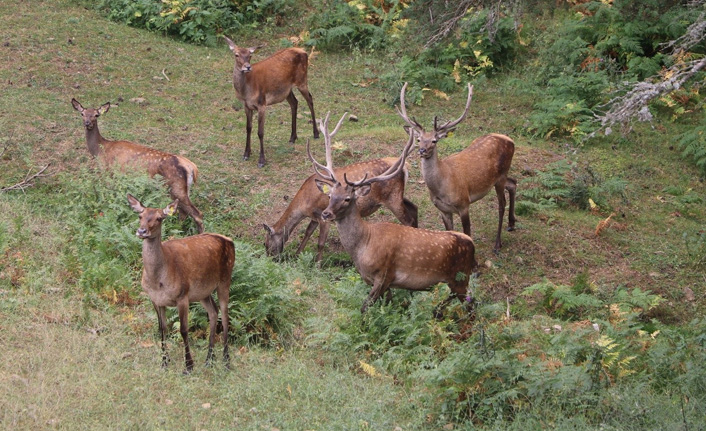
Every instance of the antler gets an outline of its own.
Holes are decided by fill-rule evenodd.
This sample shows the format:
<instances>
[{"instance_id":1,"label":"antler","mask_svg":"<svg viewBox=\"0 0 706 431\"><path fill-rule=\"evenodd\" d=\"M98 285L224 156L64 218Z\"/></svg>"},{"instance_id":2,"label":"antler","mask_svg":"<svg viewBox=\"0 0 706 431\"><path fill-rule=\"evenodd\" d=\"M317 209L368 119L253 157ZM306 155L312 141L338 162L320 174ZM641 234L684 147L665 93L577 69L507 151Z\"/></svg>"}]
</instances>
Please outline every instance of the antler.
<instances>
[{"instance_id":1,"label":"antler","mask_svg":"<svg viewBox=\"0 0 706 431\"><path fill-rule=\"evenodd\" d=\"M468 112L472 98L473 90L473 86L468 82L468 94L465 109L462 115L456 120L447 122L442 125L437 127L437 117L434 118L434 128L435 132L445 132L455 128L458 124L464 120Z\"/></svg>"},{"instance_id":2,"label":"antler","mask_svg":"<svg viewBox=\"0 0 706 431\"><path fill-rule=\"evenodd\" d=\"M345 172L344 175L344 179L347 184L353 187L358 187L371 184L377 182L385 181L396 176L404 166L407 157L411 151L414 140L414 133L410 132L409 134L409 138L400 156L397 161L384 172L374 177L367 178L367 172L362 180L355 182L348 181Z\"/></svg>"},{"instance_id":3,"label":"antler","mask_svg":"<svg viewBox=\"0 0 706 431\"><path fill-rule=\"evenodd\" d=\"M310 150L309 140L307 140L307 153L314 166L315 170L319 176L326 180L334 182L336 181L333 170L332 153L332 138L339 130L344 120L348 113L346 111L343 115L332 132L328 133L328 123L330 115L330 110L323 120L318 119L319 128L324 137L326 157L326 166L323 165L316 161L313 157Z\"/></svg>"},{"instance_id":4,"label":"antler","mask_svg":"<svg viewBox=\"0 0 706 431\"><path fill-rule=\"evenodd\" d=\"M400 99L400 106L396 108L398 113L402 118L406 122L413 128L421 133L423 131L423 127L415 120L409 118L406 111L405 102L405 94L406 88L408 84L406 81L401 90Z\"/></svg>"}]
</instances>

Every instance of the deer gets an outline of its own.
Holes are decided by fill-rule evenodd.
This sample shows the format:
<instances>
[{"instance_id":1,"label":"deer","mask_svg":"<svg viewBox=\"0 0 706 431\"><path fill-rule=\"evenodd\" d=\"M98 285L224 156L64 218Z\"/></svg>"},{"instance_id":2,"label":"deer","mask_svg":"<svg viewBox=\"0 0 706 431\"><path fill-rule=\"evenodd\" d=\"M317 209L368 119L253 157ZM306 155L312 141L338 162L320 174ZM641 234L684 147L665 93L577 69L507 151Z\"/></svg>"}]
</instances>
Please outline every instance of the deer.
<instances>
[{"instance_id":1,"label":"deer","mask_svg":"<svg viewBox=\"0 0 706 431\"><path fill-rule=\"evenodd\" d=\"M330 225L321 219L321 213L328 207L329 198L321 192L315 182L317 175L313 174L305 180L279 220L272 226L262 224L266 232L265 245L266 252L270 256L279 256L282 252L290 234L303 219L309 218L310 222L305 231L304 236L295 254L299 255L318 226L320 230L316 262L321 260ZM375 212L382 206L387 207L404 226L418 227L418 210L416 205L404 197L405 184L408 176L406 168L402 168L398 175L384 182L377 182L372 185L369 194L360 198L357 202L362 217L367 217ZM358 180L366 174L377 175L383 172L395 163L396 158L381 158L353 164L335 170L336 175L340 177L345 174L353 180ZM323 126L328 128L329 114L323 121ZM333 135L338 131L334 130Z\"/></svg>"},{"instance_id":2,"label":"deer","mask_svg":"<svg viewBox=\"0 0 706 431\"><path fill-rule=\"evenodd\" d=\"M204 232L203 215L192 203L189 196L192 185L196 183L198 176L198 168L194 163L185 157L172 154L127 141L121 140L115 141L106 139L102 136L98 127L98 118L112 107L109 101L98 108L85 108L73 97L71 102L74 109L81 114L85 130L87 147L91 156L100 160L107 166L118 165L116 166L146 169L149 176L154 177L157 173L163 177L168 187L170 196L179 202L180 214L185 214L191 216L197 227L198 234Z\"/></svg>"},{"instance_id":3,"label":"deer","mask_svg":"<svg viewBox=\"0 0 706 431\"><path fill-rule=\"evenodd\" d=\"M245 48L238 47L230 38L223 36L235 58L233 74L233 85L236 96L243 104L246 115L246 144L242 160L248 160L251 153L251 136L253 111L258 113L258 136L260 144L258 167L263 168L266 163L264 148L264 133L265 115L267 106L279 103L286 99L291 109L291 133L289 143L293 145L297 138L296 126L298 101L293 92L295 86L307 102L312 118L314 139L319 137L319 132L317 128L312 96L308 89L307 77L308 69L308 54L303 49L294 47L280 50L269 57L254 64L250 63L251 57L261 46Z\"/></svg>"},{"instance_id":4,"label":"deer","mask_svg":"<svg viewBox=\"0 0 706 431\"><path fill-rule=\"evenodd\" d=\"M162 347L162 368L166 368L169 361L165 341L167 329L166 307L177 307L181 333L185 351L185 375L193 370L194 362L190 351L188 339L188 313L190 303L199 301L207 311L210 331L206 364L211 365L213 357L213 349L217 330L218 310L212 294L216 290L220 309L222 325L223 358L225 365L229 367L228 334L229 324L228 305L231 276L235 260L235 253L233 240L225 236L213 233L204 233L179 239L174 239L162 242L161 237L161 228L163 220L174 213L179 203L175 200L163 209L145 207L140 201L128 193L127 198L129 205L138 215L140 223L135 235L142 240L143 269L141 283L143 289L149 297L157 314Z\"/></svg>"},{"instance_id":5,"label":"deer","mask_svg":"<svg viewBox=\"0 0 706 431\"><path fill-rule=\"evenodd\" d=\"M495 133L484 135L473 140L469 146L460 152L440 159L437 150L437 143L455 129L465 118L469 109L474 87L468 83L468 95L464 112L455 120L438 125L438 117L434 117L433 130L428 132L415 120L407 115L404 98L407 82L401 88L400 105L397 112L406 123L406 127L417 137L422 175L429 191L432 202L441 213L442 220L446 230L453 230L453 214L459 214L465 235L472 236L469 214L469 205L486 196L493 187L497 195L498 205L498 228L493 251L498 254L502 246L501 234L506 201L504 191L508 190L509 200L508 231L514 230L516 221L515 210L516 180L508 176L514 152L514 142L509 136Z\"/></svg>"},{"instance_id":6,"label":"deer","mask_svg":"<svg viewBox=\"0 0 706 431\"><path fill-rule=\"evenodd\" d=\"M333 167L331 153L331 140L334 133L329 133L325 125L320 125L324 137L326 153L326 165L317 162L307 144L307 153L317 175L316 183L322 192L329 196L329 204L321 215L322 220L335 222L344 248L351 257L362 279L372 288L361 308L361 313L365 313L368 307L385 294L389 301L391 287L414 291L428 290L439 283L447 283L452 293L435 311L436 317L441 317L444 307L454 298L471 307L473 299L467 291L471 275L477 267L473 240L463 233L452 231L435 231L415 228L393 223L376 223L368 222L362 218L360 209L356 204L357 200L370 192L372 184L386 181L400 173L414 141L413 133L409 133L409 139L401 155L393 165L379 175L365 175L359 181L350 181L344 171L342 176ZM342 117L333 132L337 131L346 114Z\"/></svg>"}]
</instances>

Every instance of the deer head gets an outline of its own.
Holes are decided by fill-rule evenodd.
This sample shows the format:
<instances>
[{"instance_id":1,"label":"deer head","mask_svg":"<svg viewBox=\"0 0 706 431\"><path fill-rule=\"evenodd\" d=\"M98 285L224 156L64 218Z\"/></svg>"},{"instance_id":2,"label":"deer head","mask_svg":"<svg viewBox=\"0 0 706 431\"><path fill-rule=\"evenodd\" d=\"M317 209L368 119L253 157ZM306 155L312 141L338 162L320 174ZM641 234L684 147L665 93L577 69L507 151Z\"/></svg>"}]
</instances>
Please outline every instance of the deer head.
<instances>
[{"instance_id":1,"label":"deer head","mask_svg":"<svg viewBox=\"0 0 706 431\"><path fill-rule=\"evenodd\" d=\"M174 214L178 205L178 200L173 201L163 209L149 208L144 207L136 198L128 193L127 198L132 209L139 214L140 226L135 234L141 239L161 239L161 226L162 222L166 217Z\"/></svg>"},{"instance_id":2,"label":"deer head","mask_svg":"<svg viewBox=\"0 0 706 431\"><path fill-rule=\"evenodd\" d=\"M110 102L106 103L97 109L91 108L86 109L73 97L71 102L73 107L81 114L85 128L88 130L92 130L97 123L97 118L108 111L110 107Z\"/></svg>"},{"instance_id":3,"label":"deer head","mask_svg":"<svg viewBox=\"0 0 706 431\"><path fill-rule=\"evenodd\" d=\"M458 124L464 120L468 112L472 98L473 91L473 87L469 82L468 87L468 95L466 105L463 113L458 119L438 125L438 117L434 116L434 127L432 131L427 131L413 118L410 119L407 114L405 104L405 92L408 83L405 83L401 90L400 101L400 105L397 109L398 113L407 124L405 128L408 133L417 135L420 157L425 158L429 158L433 156L435 152L437 142L445 137L456 128Z\"/></svg>"},{"instance_id":4,"label":"deer head","mask_svg":"<svg viewBox=\"0 0 706 431\"><path fill-rule=\"evenodd\" d=\"M256 47L244 48L238 47L232 40L225 36L224 38L228 44L230 49L233 53L235 57L236 65L236 69L238 69L244 73L249 73L251 70L251 66L250 62L252 54L254 54L262 45L254 46Z\"/></svg>"}]
</instances>

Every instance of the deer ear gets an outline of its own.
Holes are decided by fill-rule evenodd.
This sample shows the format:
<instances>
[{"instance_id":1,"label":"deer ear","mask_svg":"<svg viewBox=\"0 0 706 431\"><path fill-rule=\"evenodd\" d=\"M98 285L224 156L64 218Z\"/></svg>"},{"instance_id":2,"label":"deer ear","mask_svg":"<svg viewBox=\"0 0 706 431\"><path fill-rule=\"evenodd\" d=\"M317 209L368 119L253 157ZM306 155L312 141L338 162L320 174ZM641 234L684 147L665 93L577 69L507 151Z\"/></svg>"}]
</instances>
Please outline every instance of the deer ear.
<instances>
[{"instance_id":1,"label":"deer ear","mask_svg":"<svg viewBox=\"0 0 706 431\"><path fill-rule=\"evenodd\" d=\"M274 235L275 233L274 229L268 225L267 224L263 224L263 227L268 234L270 235Z\"/></svg>"},{"instance_id":2,"label":"deer ear","mask_svg":"<svg viewBox=\"0 0 706 431\"><path fill-rule=\"evenodd\" d=\"M258 49L262 48L263 45L256 45L258 46L248 48L251 54L256 52Z\"/></svg>"},{"instance_id":3,"label":"deer ear","mask_svg":"<svg viewBox=\"0 0 706 431\"><path fill-rule=\"evenodd\" d=\"M130 194L128 192L127 197L127 199L130 206L135 212L140 213L144 211L144 208L142 204L134 197Z\"/></svg>"},{"instance_id":4,"label":"deer ear","mask_svg":"<svg viewBox=\"0 0 706 431\"><path fill-rule=\"evenodd\" d=\"M74 98L72 98L71 102L74 109L80 112L83 112L84 110L83 106Z\"/></svg>"},{"instance_id":5,"label":"deer ear","mask_svg":"<svg viewBox=\"0 0 706 431\"><path fill-rule=\"evenodd\" d=\"M441 131L436 133L435 135L438 141L439 139L445 138L450 135L453 135L455 128L452 128L452 129Z\"/></svg>"},{"instance_id":6,"label":"deer ear","mask_svg":"<svg viewBox=\"0 0 706 431\"><path fill-rule=\"evenodd\" d=\"M357 188L356 189L355 191L356 197L361 197L365 196L370 192L371 188L372 187L368 184Z\"/></svg>"},{"instance_id":7,"label":"deer ear","mask_svg":"<svg viewBox=\"0 0 706 431\"><path fill-rule=\"evenodd\" d=\"M330 184L326 182L321 180L315 179L315 183L321 192L327 195L327 196L330 195L331 191L331 186Z\"/></svg>"},{"instance_id":8,"label":"deer ear","mask_svg":"<svg viewBox=\"0 0 706 431\"><path fill-rule=\"evenodd\" d=\"M107 112L110 108L111 105L110 102L107 102L99 108L98 109L99 114L102 115Z\"/></svg>"},{"instance_id":9,"label":"deer ear","mask_svg":"<svg viewBox=\"0 0 706 431\"><path fill-rule=\"evenodd\" d=\"M237 47L237 45L230 39L225 35L223 36L230 48L230 49L234 51Z\"/></svg>"},{"instance_id":10,"label":"deer ear","mask_svg":"<svg viewBox=\"0 0 706 431\"><path fill-rule=\"evenodd\" d=\"M166 207L164 208L163 212L166 216L170 216L174 214L176 211L178 204L178 199L177 199L171 203Z\"/></svg>"}]
</instances>

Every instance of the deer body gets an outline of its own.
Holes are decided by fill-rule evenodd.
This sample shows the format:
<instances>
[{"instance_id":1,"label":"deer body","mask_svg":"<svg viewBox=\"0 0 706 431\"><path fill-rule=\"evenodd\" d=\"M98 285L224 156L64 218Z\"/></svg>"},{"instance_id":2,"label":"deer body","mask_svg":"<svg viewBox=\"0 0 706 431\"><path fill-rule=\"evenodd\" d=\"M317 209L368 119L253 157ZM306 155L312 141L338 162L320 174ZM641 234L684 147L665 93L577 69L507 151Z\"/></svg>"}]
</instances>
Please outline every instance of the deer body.
<instances>
[{"instance_id":1,"label":"deer body","mask_svg":"<svg viewBox=\"0 0 706 431\"><path fill-rule=\"evenodd\" d=\"M157 313L162 345L164 367L168 362L165 342L167 329L166 314L166 307L177 307L180 323L180 332L184 341L186 372L192 371L193 362L188 343L188 317L189 303L200 301L208 313L210 332L207 364L212 360L214 343L216 335L218 312L212 293L217 292L223 326L223 354L226 365L229 359L227 339L229 323L228 304L231 276L235 258L234 244L230 238L217 234L207 233L161 242L161 224L164 218L176 209L176 201L164 209L146 208L136 199L128 194L128 203L140 216L140 227L135 234L143 240L142 248L143 268L141 284L152 302Z\"/></svg>"},{"instance_id":2,"label":"deer body","mask_svg":"<svg viewBox=\"0 0 706 431\"><path fill-rule=\"evenodd\" d=\"M266 163L264 152L264 127L266 107L287 100L291 109L291 133L289 143L294 144L297 138L296 126L298 101L292 91L296 87L305 99L312 115L313 131L314 137L318 139L319 133L317 128L312 97L308 89L307 77L308 69L308 54L300 48L289 48L278 51L270 57L255 64L250 63L251 55L260 47L244 48L238 47L233 41L224 36L235 57L235 62L233 74L233 85L237 98L242 101L246 115L246 145L243 157L244 161L250 158L251 150L252 115L256 111L258 115L258 136L260 144L260 152L258 166L263 167Z\"/></svg>"},{"instance_id":3,"label":"deer body","mask_svg":"<svg viewBox=\"0 0 706 431\"><path fill-rule=\"evenodd\" d=\"M321 165L308 153L320 178L316 180L320 189L325 193L328 186L329 204L322 214L322 220L335 221L344 247L351 257L363 280L373 286L360 311L365 312L368 307L392 287L410 290L427 290L441 282L447 283L454 294L448 300L439 306L439 310L456 296L462 302L466 299L468 285L472 271L477 267L474 244L470 237L462 233L450 231L430 231L389 223L369 223L362 218L360 209L356 203L358 199L368 194L373 183L386 181L400 173L412 145L414 136L411 132L408 142L399 159L383 173L372 177L364 176L362 180L351 182L344 173L342 182L333 169L330 150L331 140L340 127L345 114L332 133L327 132L328 115L320 126L325 138L327 166Z\"/></svg>"},{"instance_id":4,"label":"deer body","mask_svg":"<svg viewBox=\"0 0 706 431\"><path fill-rule=\"evenodd\" d=\"M284 246L290 235L301 221L306 218L311 219L296 253L301 253L310 237L319 226L320 229L316 261L321 261L323 251L329 230L329 225L322 220L321 215L328 205L329 201L328 197L319 190L315 182L316 175L311 175L302 185L279 220L273 226L264 225L266 232L265 246L269 256L278 256L283 250ZM417 207L403 196L407 174L404 168L400 174L384 182L374 183L369 194L356 202L363 218L372 214L384 205L393 213L402 224L409 226L417 227ZM396 158L383 158L352 164L335 170L336 175L341 177L345 174L353 180L361 180L366 174L371 175L379 175L395 163Z\"/></svg>"},{"instance_id":5,"label":"deer body","mask_svg":"<svg viewBox=\"0 0 706 431\"><path fill-rule=\"evenodd\" d=\"M76 99L72 99L72 106L81 113L85 129L87 147L90 154L94 157L99 159L107 166L114 166L129 167L135 169L146 170L151 177L157 174L161 175L167 184L171 197L179 201L179 208L183 213L192 217L197 226L198 233L202 233L204 229L202 213L191 202L189 195L192 186L198 179L198 167L187 158L157 150L141 145L127 141L114 141L106 139L101 135L98 125L98 117L108 111L111 103L107 103L96 109L82 107Z\"/></svg>"},{"instance_id":6,"label":"deer body","mask_svg":"<svg viewBox=\"0 0 706 431\"><path fill-rule=\"evenodd\" d=\"M415 134L418 140L422 174L429 191L431 200L441 213L444 225L447 230L453 230L453 214L459 214L465 235L471 236L471 227L469 213L469 205L487 195L491 190L495 189L498 201L499 220L494 249L496 253L500 250L502 225L506 202L504 190L508 190L509 200L508 230L513 230L516 222L515 211L516 180L508 176L515 148L513 140L507 136L499 134L488 134L475 139L469 147L460 152L442 159L438 157L437 143L456 127L466 116L471 101L472 89L470 85L465 111L459 119L439 126L435 117L433 131L425 131L421 125L407 116L404 101L405 84L402 89L399 113L411 129L410 133Z\"/></svg>"}]
</instances>

